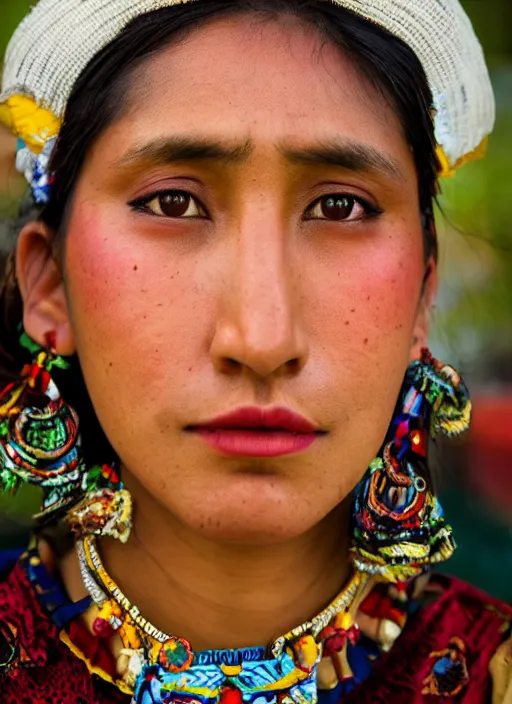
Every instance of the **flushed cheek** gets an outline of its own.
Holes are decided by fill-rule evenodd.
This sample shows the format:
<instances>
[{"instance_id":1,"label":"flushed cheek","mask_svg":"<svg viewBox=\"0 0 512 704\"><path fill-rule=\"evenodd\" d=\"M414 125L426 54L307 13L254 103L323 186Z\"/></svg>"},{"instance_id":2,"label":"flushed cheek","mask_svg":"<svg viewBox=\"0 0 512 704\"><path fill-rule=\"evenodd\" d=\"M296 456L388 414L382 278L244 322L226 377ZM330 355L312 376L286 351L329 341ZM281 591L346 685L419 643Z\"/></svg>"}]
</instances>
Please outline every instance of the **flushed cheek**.
<instances>
[{"instance_id":1,"label":"flushed cheek","mask_svg":"<svg viewBox=\"0 0 512 704\"><path fill-rule=\"evenodd\" d=\"M133 365L139 359L138 368L141 382L148 374L154 377L165 372L171 356L174 370L188 364L193 353L192 344L183 345L183 335L195 336L193 321L198 317L190 313L205 309L197 303L197 287L190 285L191 277L183 261L178 261L165 251L162 243L143 242L126 228L124 230L106 217L84 206L76 214L76 227L71 223L67 245L66 262L71 314L79 354L83 356L93 351L98 363L108 368L116 367L117 372L129 371L133 375ZM184 358L185 349L189 357Z\"/></svg>"},{"instance_id":2,"label":"flushed cheek","mask_svg":"<svg viewBox=\"0 0 512 704\"><path fill-rule=\"evenodd\" d=\"M413 233L419 243L417 247L396 245L391 241L380 247L376 241L352 249L346 248L344 257L338 257L338 266L333 266L334 256L326 268L322 268L321 276L309 272L310 300L315 301L310 312L311 340L314 346L310 360L324 371L324 385L337 430L333 438L338 445L336 449L340 452L355 446L368 447L370 454L375 454L385 435L409 361L415 320L420 297L423 268L420 234Z\"/></svg>"},{"instance_id":3,"label":"flushed cheek","mask_svg":"<svg viewBox=\"0 0 512 704\"><path fill-rule=\"evenodd\" d=\"M366 346L386 346L393 339L411 336L419 302L424 272L423 255L419 246L413 247L412 240L405 245L391 244L385 247L372 245L330 259L328 264L313 278L310 273L310 285L315 289L312 298L316 300L319 325L320 329L337 337L343 342L341 349L352 346L360 353L364 353ZM420 242L420 235L413 233L409 236Z\"/></svg>"},{"instance_id":4,"label":"flushed cheek","mask_svg":"<svg viewBox=\"0 0 512 704\"><path fill-rule=\"evenodd\" d=\"M411 332L416 315L420 298L423 275L422 261L411 253L407 262L407 256L386 256L385 252L378 258L371 257L368 261L369 270L354 282L354 286L358 293L361 314L367 315L370 323L374 324L377 330L390 333L403 331L405 335ZM416 267L414 263L414 259L418 259Z\"/></svg>"}]
</instances>

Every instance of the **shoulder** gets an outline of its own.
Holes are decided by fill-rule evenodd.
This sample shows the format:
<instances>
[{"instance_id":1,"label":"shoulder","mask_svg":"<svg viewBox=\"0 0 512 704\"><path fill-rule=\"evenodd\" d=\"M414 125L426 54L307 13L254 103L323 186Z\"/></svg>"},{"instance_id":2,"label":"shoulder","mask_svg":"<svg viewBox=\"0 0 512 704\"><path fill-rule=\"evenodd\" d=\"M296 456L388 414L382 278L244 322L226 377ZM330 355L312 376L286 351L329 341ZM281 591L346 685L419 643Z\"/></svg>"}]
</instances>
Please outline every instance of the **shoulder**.
<instances>
[{"instance_id":1,"label":"shoulder","mask_svg":"<svg viewBox=\"0 0 512 704\"><path fill-rule=\"evenodd\" d=\"M462 581L445 577L438 577L433 580L433 586L437 585L443 590L439 603L426 610L426 625L436 635L432 640L442 648L430 653L431 672L424 692L437 693L441 686L446 685L458 674L465 683L457 694L457 702L491 702L501 704L512 701L512 670L512 642L510 638L512 619L512 609L510 605L492 597Z\"/></svg>"},{"instance_id":2,"label":"shoulder","mask_svg":"<svg viewBox=\"0 0 512 704\"><path fill-rule=\"evenodd\" d=\"M56 629L51 622L42 612L19 560L7 570L9 559L16 556L3 553L1 559L4 574L0 586L0 677L2 696L2 702L8 703L20 701L32 701L26 698L31 694L27 674L35 674L37 669L46 667L48 654L55 645L57 638Z\"/></svg>"},{"instance_id":3,"label":"shoulder","mask_svg":"<svg viewBox=\"0 0 512 704\"><path fill-rule=\"evenodd\" d=\"M512 607L508 604L487 594L474 586L458 579L442 575L433 575L419 598L425 604L421 612L423 619L428 623L438 622L448 629L458 629L465 636L469 643L481 640L484 633L494 641L498 638L498 643L503 640L503 635L510 627L512 620Z\"/></svg>"},{"instance_id":4,"label":"shoulder","mask_svg":"<svg viewBox=\"0 0 512 704\"><path fill-rule=\"evenodd\" d=\"M490 671L493 682L493 704L510 704L512 701L512 638L508 638L505 642L501 644L496 653L493 657L490 664Z\"/></svg>"},{"instance_id":5,"label":"shoulder","mask_svg":"<svg viewBox=\"0 0 512 704\"><path fill-rule=\"evenodd\" d=\"M440 575L433 575L412 600L414 605L403 631L389 652L377 662L372 676L358 692L357 703L388 704L415 704L442 701L446 704L485 704L492 701L493 690L492 663L508 637L512 620L512 608L464 582ZM495 704L505 704L506 699L495 699ZM503 655L512 657L512 646Z\"/></svg>"},{"instance_id":6,"label":"shoulder","mask_svg":"<svg viewBox=\"0 0 512 704\"><path fill-rule=\"evenodd\" d=\"M39 704L43 702L65 702L69 704L105 704L114 700L109 695L102 695L82 661L75 657L61 640L59 630L39 602L24 566L27 560L37 560L35 555L24 554L0 582L0 701L4 704Z\"/></svg>"}]
</instances>

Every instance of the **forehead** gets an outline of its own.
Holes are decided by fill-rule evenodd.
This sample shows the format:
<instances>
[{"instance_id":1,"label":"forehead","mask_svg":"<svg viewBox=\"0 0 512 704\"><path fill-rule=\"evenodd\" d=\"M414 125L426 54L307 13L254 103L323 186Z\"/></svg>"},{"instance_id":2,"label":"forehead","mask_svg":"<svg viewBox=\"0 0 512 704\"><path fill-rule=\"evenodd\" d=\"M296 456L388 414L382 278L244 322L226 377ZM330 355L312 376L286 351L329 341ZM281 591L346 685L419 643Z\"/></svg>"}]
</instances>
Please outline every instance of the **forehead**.
<instances>
[{"instance_id":1,"label":"forehead","mask_svg":"<svg viewBox=\"0 0 512 704\"><path fill-rule=\"evenodd\" d=\"M272 20L245 15L207 23L145 62L132 78L127 111L122 120L130 123L129 139L135 143L186 131L234 140L250 139L255 144L285 143L301 146L314 140L347 139L382 149L384 145L394 159L412 163L410 151L404 139L400 121L387 101L365 76L357 57L350 56L325 38L314 28L290 16Z\"/></svg>"}]
</instances>

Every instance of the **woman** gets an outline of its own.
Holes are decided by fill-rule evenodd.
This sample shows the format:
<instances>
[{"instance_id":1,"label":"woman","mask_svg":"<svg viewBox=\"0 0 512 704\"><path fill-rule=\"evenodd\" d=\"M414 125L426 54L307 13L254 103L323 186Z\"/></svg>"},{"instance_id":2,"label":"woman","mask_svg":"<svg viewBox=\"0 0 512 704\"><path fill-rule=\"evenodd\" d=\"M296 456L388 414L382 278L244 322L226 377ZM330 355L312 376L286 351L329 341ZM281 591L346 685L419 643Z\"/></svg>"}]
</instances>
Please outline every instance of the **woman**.
<instances>
[{"instance_id":1,"label":"woman","mask_svg":"<svg viewBox=\"0 0 512 704\"><path fill-rule=\"evenodd\" d=\"M0 594L3 666L0 677L2 702L334 702L508 701L507 636L512 610L462 583L431 575L430 567L452 555L454 543L431 486L426 456L429 433L459 434L469 423L470 403L462 379L426 351L429 311L436 289L436 243L432 204L439 178L473 156L493 126L492 94L480 47L457 0L336 0L246 0L173 2L169 0L41 0L13 37L5 62L1 116L19 140L17 162L32 187L3 289L4 390L1 411L2 483L11 492L26 481L43 487L43 503L32 545L5 577Z\"/></svg>"}]
</instances>

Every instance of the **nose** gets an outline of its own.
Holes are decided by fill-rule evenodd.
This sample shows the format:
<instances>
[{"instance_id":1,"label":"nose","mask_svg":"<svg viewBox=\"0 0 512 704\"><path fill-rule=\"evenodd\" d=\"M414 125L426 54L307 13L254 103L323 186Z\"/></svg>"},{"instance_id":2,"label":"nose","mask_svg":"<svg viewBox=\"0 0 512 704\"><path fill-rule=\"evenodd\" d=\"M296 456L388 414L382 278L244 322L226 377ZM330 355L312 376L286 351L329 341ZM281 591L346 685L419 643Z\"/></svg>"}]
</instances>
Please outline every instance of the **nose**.
<instances>
[{"instance_id":1,"label":"nose","mask_svg":"<svg viewBox=\"0 0 512 704\"><path fill-rule=\"evenodd\" d=\"M212 360L216 368L223 372L246 368L261 378L284 373L297 373L305 364L308 357L308 345L302 319L299 285L300 280L283 233L276 226L260 224L259 229L243 228L237 237L228 269L225 273L227 282L210 350Z\"/></svg>"}]
</instances>

